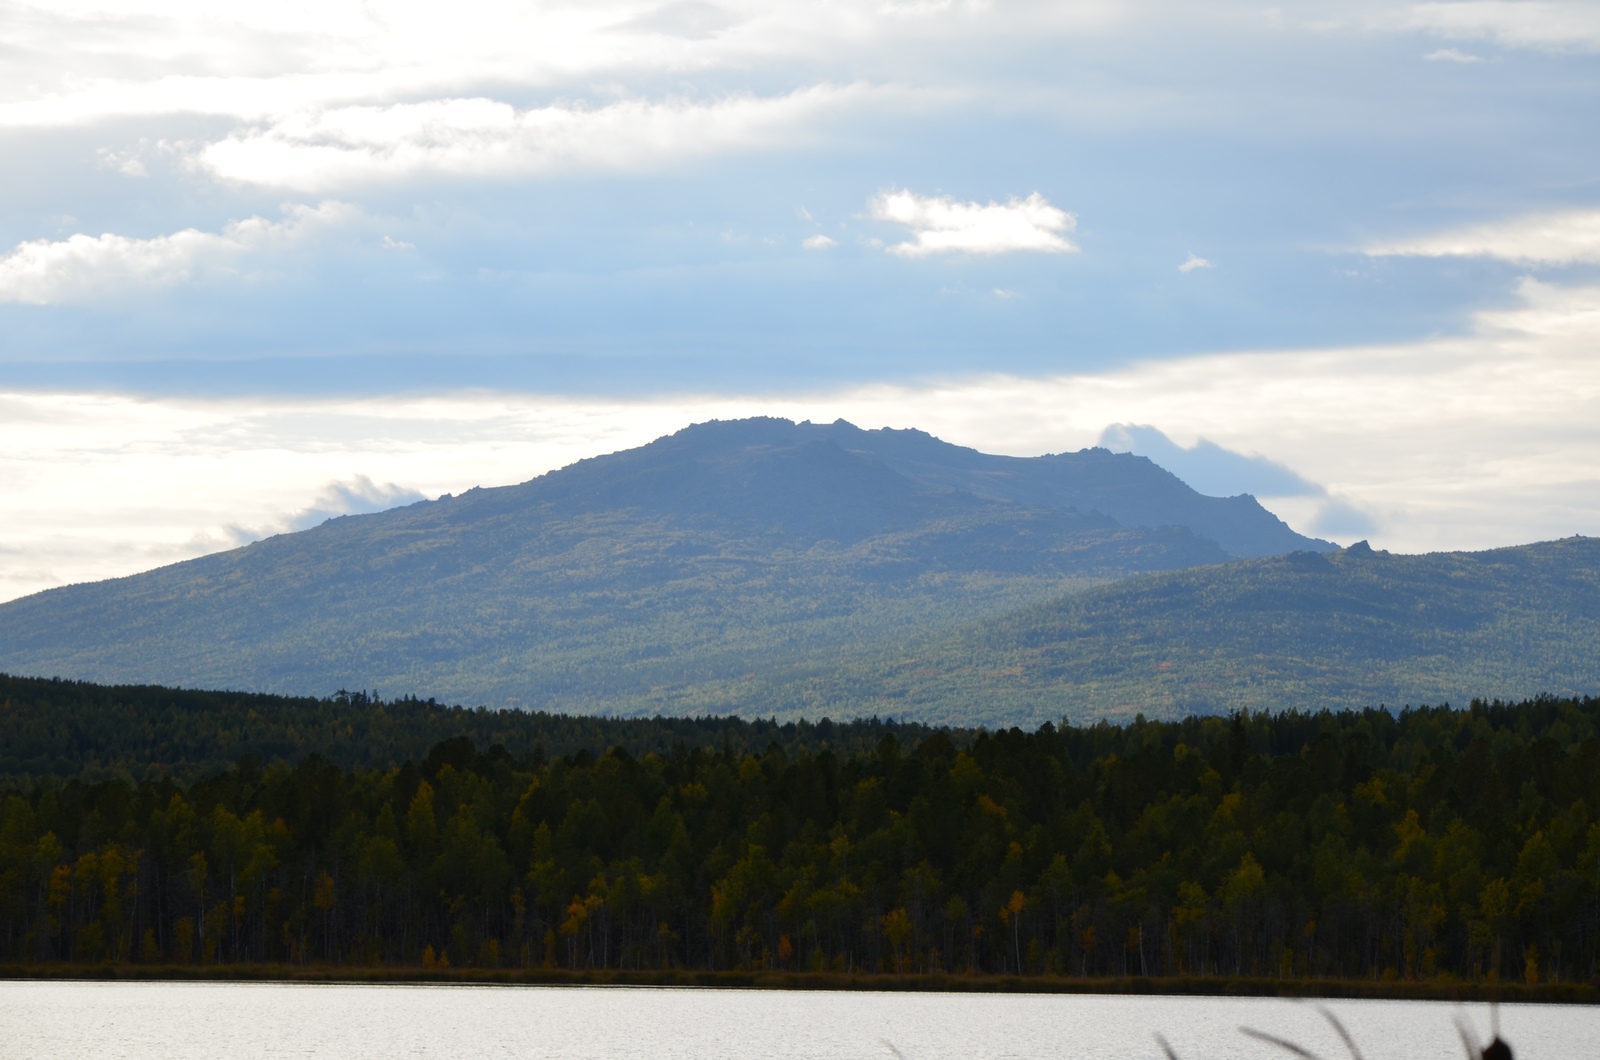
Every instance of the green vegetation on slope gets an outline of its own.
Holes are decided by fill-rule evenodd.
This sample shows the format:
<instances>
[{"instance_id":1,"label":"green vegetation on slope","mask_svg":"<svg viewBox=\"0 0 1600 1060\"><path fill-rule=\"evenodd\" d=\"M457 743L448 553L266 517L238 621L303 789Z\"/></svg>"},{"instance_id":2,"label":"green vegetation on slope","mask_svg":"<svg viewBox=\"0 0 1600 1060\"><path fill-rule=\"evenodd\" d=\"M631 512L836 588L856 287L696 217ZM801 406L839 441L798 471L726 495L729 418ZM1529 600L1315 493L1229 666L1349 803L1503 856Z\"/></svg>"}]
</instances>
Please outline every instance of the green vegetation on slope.
<instances>
[{"instance_id":1,"label":"green vegetation on slope","mask_svg":"<svg viewBox=\"0 0 1600 1060\"><path fill-rule=\"evenodd\" d=\"M1147 461L1096 451L1026 461L986 456L920 435L768 420L697 426L644 448L585 462L527 483L349 519L129 578L61 589L0 605L0 669L43 676L313 694L345 686L466 703L580 714L729 714L785 720L877 716L963 726L1272 710L1588 694L1600 689L1600 542L1579 538L1479 553L1393 556L1364 547L1237 560L1188 526L1144 526L1163 505L1241 544L1308 544L1247 499L1202 498ZM1064 506L1066 499L1103 504L1131 526L1097 510Z\"/></svg>"},{"instance_id":2,"label":"green vegetation on slope","mask_svg":"<svg viewBox=\"0 0 1600 1060\"><path fill-rule=\"evenodd\" d=\"M684 968L853 972L987 971L1014 974L1337 977L1586 981L1600 968L1600 699L1401 712L1287 713L969 735L883 731L876 747L847 753L824 741L741 752L680 746L638 755L626 749L658 740L660 722L616 722L617 747L552 759L449 739L419 764L347 771L318 756L262 769L255 760L185 786L168 779L13 783L0 791L0 959L40 966L62 960L223 965L267 961L398 967ZM757 731L731 722L727 736Z\"/></svg>"},{"instance_id":3,"label":"green vegetation on slope","mask_svg":"<svg viewBox=\"0 0 1600 1060\"><path fill-rule=\"evenodd\" d=\"M775 683L750 695L764 710L804 700L838 716L874 712L938 723L1003 724L1143 715L1164 718L1239 710L1314 709L1465 701L1479 693L1511 699L1541 694L1580 695L1600 689L1600 539L1574 538L1486 552L1392 555L1360 546L1333 553L1302 553L1130 578L995 618L953 635L926 638L870 660L856 660L831 675L813 674L798 688Z\"/></svg>"},{"instance_id":4,"label":"green vegetation on slope","mask_svg":"<svg viewBox=\"0 0 1600 1060\"><path fill-rule=\"evenodd\" d=\"M619 715L728 714L784 720L881 716L932 724L973 727L1133 717L1172 718L1237 710L1315 709L1464 701L1480 693L1509 700L1541 694L1582 695L1600 689L1600 540L1577 538L1479 553L1391 555L1362 548L1222 563L1127 578L1060 595L1063 580L1016 581L951 572L877 583L835 562L818 560L812 581L775 584L744 571L720 592L693 577L607 596L615 620L543 614L544 639L528 643L526 625L472 621L485 596L466 591L442 606L464 609L436 639L393 637L390 694L427 690L427 671L402 680L404 652L477 654L500 671L536 675L546 693L534 704L571 712ZM314 617L274 647L284 668L303 656L334 688L355 678L337 674L335 655L349 646ZM997 600L1052 592L1053 599L1003 611ZM199 638L201 608L167 637ZM433 734L407 746L418 755ZM305 642L320 629L328 644ZM384 602L361 598L378 613ZM876 538L862 549L888 547ZM477 730L474 739L502 739Z\"/></svg>"},{"instance_id":5,"label":"green vegetation on slope","mask_svg":"<svg viewBox=\"0 0 1600 1060\"><path fill-rule=\"evenodd\" d=\"M469 703L581 712L759 711L746 695L750 675L826 670L861 647L941 630L1131 573L1224 562L1230 551L1313 547L1248 498L1204 498L1146 460L1097 450L1029 460L987 456L921 434L759 420L697 426L642 448L577 464L518 486L479 490L378 514L335 519L317 528L127 578L57 589L0 605L0 670L124 684L138 682L318 695L343 684Z\"/></svg>"}]
</instances>

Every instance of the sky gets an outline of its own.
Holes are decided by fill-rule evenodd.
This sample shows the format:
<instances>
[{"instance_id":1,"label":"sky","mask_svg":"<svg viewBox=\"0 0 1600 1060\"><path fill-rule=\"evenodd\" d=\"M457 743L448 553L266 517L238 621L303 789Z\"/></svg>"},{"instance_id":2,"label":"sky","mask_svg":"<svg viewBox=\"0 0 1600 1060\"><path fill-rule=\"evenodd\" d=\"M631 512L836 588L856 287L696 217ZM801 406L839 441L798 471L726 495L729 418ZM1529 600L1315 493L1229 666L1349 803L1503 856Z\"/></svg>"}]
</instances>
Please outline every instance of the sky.
<instances>
[{"instance_id":1,"label":"sky","mask_svg":"<svg viewBox=\"0 0 1600 1060\"><path fill-rule=\"evenodd\" d=\"M0 598L146 569L349 513L529 478L577 459L645 442L698 420L760 414L920 429L987 451L1031 456L1100 444L1149 456L1207 494L1252 493L1301 532L1401 551L1489 548L1600 530L1600 2L1543 0L1389 3L963 2L349 2L226 4L185 0L0 0L0 570Z\"/></svg>"}]
</instances>

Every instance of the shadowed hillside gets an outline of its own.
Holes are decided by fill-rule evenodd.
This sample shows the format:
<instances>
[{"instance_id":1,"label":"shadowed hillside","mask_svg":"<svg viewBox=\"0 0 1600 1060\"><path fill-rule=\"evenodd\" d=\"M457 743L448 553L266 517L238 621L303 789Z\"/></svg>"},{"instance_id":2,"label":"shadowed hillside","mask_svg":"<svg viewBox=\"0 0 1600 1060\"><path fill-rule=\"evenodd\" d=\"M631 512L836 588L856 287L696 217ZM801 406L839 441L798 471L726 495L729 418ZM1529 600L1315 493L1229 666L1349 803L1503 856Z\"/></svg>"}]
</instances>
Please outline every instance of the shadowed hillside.
<instances>
[{"instance_id":1,"label":"shadowed hillside","mask_svg":"<svg viewBox=\"0 0 1600 1060\"><path fill-rule=\"evenodd\" d=\"M355 516L128 578L53 590L0 606L0 669L48 676L321 694L338 687L363 687L467 702L590 711L756 710L744 697L749 678L835 666L841 653L944 629L1128 574L1225 562L1231 556L1329 545L1300 537L1249 498L1206 499L1145 459L1098 450L1029 459L986 456L916 432L750 420L699 425L635 450L588 460L520 485L469 492L374 515Z\"/></svg>"},{"instance_id":2,"label":"shadowed hillside","mask_svg":"<svg viewBox=\"0 0 1600 1060\"><path fill-rule=\"evenodd\" d=\"M752 695L773 702L808 700L840 712L874 711L932 722L1001 723L1125 716L1175 717L1240 709L1330 709L1445 701L1460 703L1476 695L1591 694L1600 687L1600 539L1574 538L1486 552L1391 555L1361 544L1329 554L1306 552L1133 578L1025 608L952 635L932 637L824 679L814 677L803 695L793 688L762 689Z\"/></svg>"}]
</instances>

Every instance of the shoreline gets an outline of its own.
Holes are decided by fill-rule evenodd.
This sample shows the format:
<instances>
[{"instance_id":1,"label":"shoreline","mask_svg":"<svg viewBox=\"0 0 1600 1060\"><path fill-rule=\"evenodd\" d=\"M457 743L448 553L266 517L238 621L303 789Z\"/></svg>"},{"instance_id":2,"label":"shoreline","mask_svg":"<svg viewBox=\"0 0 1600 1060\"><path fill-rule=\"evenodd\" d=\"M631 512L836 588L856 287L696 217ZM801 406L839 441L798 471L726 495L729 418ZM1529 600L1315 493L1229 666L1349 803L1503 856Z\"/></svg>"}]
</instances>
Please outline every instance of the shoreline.
<instances>
[{"instance_id":1,"label":"shoreline","mask_svg":"<svg viewBox=\"0 0 1600 1060\"><path fill-rule=\"evenodd\" d=\"M1600 1005L1600 984L1571 982L1540 984L1470 982L1449 980L1420 982L1336 979L1285 979L1241 977L1071 977L933 973L867 974L761 971L497 969L258 964L219 966L61 963L57 964L0 964L0 981L191 982L328 983L332 984L666 987L724 989L986 993L1085 994L1511 1002Z\"/></svg>"}]
</instances>

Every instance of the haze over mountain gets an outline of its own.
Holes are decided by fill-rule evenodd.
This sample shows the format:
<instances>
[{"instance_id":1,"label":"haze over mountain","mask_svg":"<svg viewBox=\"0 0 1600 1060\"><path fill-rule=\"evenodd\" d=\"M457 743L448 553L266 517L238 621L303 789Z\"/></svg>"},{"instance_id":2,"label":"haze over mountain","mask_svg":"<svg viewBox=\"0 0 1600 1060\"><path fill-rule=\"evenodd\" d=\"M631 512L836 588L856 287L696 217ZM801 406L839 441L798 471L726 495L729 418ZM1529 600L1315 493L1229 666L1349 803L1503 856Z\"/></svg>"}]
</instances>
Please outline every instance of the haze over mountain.
<instances>
[{"instance_id":1,"label":"haze over mountain","mask_svg":"<svg viewBox=\"0 0 1600 1060\"><path fill-rule=\"evenodd\" d=\"M1231 557L1334 547L1296 534L1249 497L1206 498L1143 458L1099 450L1027 459L984 455L919 433L756 419L697 425L635 450L587 460L517 486L475 490L377 514L346 517L230 551L124 578L51 590L0 606L0 669L41 675L322 694L344 685L463 701L592 711L746 709L738 690L749 677L829 665L840 653L945 629L1129 574L1223 563Z\"/></svg>"}]
</instances>

